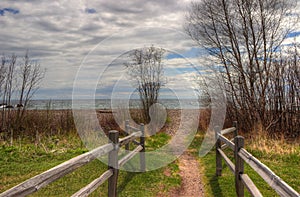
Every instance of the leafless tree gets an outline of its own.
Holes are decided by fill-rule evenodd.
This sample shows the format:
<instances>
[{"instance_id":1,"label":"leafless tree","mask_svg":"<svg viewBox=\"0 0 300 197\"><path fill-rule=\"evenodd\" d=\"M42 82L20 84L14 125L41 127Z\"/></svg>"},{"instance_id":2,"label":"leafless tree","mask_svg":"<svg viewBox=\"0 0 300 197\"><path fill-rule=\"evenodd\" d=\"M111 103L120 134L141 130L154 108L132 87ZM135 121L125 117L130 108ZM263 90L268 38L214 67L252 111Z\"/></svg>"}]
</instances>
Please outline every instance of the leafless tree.
<instances>
[{"instance_id":1,"label":"leafless tree","mask_svg":"<svg viewBox=\"0 0 300 197\"><path fill-rule=\"evenodd\" d=\"M0 98L2 98L1 101L1 108L2 106L1 113L1 128L4 128L4 123L5 125L4 121L5 117L4 116L4 97L5 93L4 91L6 75L6 69L5 65L6 63L6 59L4 55L4 53L1 58L0 76Z\"/></svg>"},{"instance_id":2,"label":"leafless tree","mask_svg":"<svg viewBox=\"0 0 300 197\"><path fill-rule=\"evenodd\" d=\"M220 83L225 84L225 89L230 106L233 106L233 112L246 129L253 129L254 126L259 125L268 130L269 123L267 103L269 95L268 89L272 80L272 75L275 55L285 38L292 30L293 25L298 21L298 16L295 15L294 9L296 4L296 0L217 0L213 1L207 0L203 0L195 3L192 3L187 17L187 22L185 28L189 36L208 51L212 56L211 60L222 76Z\"/></svg>"},{"instance_id":3,"label":"leafless tree","mask_svg":"<svg viewBox=\"0 0 300 197\"><path fill-rule=\"evenodd\" d=\"M6 77L3 100L8 105L12 105L12 102L11 104L14 89L15 75L16 65L17 61L17 57L15 54L11 54L13 55L7 60Z\"/></svg>"},{"instance_id":4,"label":"leafless tree","mask_svg":"<svg viewBox=\"0 0 300 197\"><path fill-rule=\"evenodd\" d=\"M165 83L163 68L163 57L166 50L152 46L150 47L146 47L141 49L137 49L133 51L129 54L129 60L124 64L127 70L127 73L133 81L133 85L137 88L142 105L144 117L146 122L150 122L149 110L152 105L157 102L159 94L161 88Z\"/></svg>"},{"instance_id":5,"label":"leafless tree","mask_svg":"<svg viewBox=\"0 0 300 197\"><path fill-rule=\"evenodd\" d=\"M31 60L30 59L27 51L25 55L22 60L17 61L17 57L14 53L10 57L6 57L3 53L1 60L0 71L0 95L1 101L3 105L1 111L1 126L0 131L6 131L6 133L10 135L11 143L12 143L14 136L14 130L19 129L27 106L30 100L38 88L41 81L44 76L45 71L41 69L40 65L36 62ZM16 110L10 110L13 108L13 104L17 101L20 107Z\"/></svg>"},{"instance_id":6,"label":"leafless tree","mask_svg":"<svg viewBox=\"0 0 300 197\"><path fill-rule=\"evenodd\" d=\"M12 119L11 109L12 103L11 103L13 95L15 88L15 83L14 85L15 79L15 73L17 60L17 56L13 53L10 58L5 58L4 54L2 58L3 71L5 71L5 75L3 78L4 81L3 86L2 103L6 105L8 107L6 111L5 112L3 107L2 112L2 129L4 129L10 134L11 144L12 142L13 136L13 132L11 119Z\"/></svg>"},{"instance_id":7,"label":"leafless tree","mask_svg":"<svg viewBox=\"0 0 300 197\"><path fill-rule=\"evenodd\" d=\"M21 111L21 108L18 109L18 114L17 116L18 120L23 118L24 114L25 111L30 100L36 91L37 91L42 80L44 78L45 70L42 70L40 66L37 62L31 60L27 51L20 66L19 73L20 84L19 85L19 94L20 92L19 100L19 104L23 106Z\"/></svg>"},{"instance_id":8,"label":"leafless tree","mask_svg":"<svg viewBox=\"0 0 300 197\"><path fill-rule=\"evenodd\" d=\"M195 88L195 90L198 96L198 100L201 106L204 107L208 108L211 104L211 96L209 92L209 85L207 80L206 80L198 74L194 77L195 84L198 85Z\"/></svg>"},{"instance_id":9,"label":"leafless tree","mask_svg":"<svg viewBox=\"0 0 300 197\"><path fill-rule=\"evenodd\" d=\"M3 91L3 84L4 86L6 72L5 65L6 60L4 54L1 58L0 73L0 97L2 97Z\"/></svg>"},{"instance_id":10,"label":"leafless tree","mask_svg":"<svg viewBox=\"0 0 300 197\"><path fill-rule=\"evenodd\" d=\"M267 105L266 106L268 109L268 123L267 129L276 132L281 132L283 127L285 131L285 134L291 137L296 137L300 135L300 130L299 132L300 125L299 121L300 115L300 95L299 91L300 87L300 60L299 47L296 43L288 47L280 53L274 62L274 66L272 67L271 78L268 89Z\"/></svg>"}]
</instances>

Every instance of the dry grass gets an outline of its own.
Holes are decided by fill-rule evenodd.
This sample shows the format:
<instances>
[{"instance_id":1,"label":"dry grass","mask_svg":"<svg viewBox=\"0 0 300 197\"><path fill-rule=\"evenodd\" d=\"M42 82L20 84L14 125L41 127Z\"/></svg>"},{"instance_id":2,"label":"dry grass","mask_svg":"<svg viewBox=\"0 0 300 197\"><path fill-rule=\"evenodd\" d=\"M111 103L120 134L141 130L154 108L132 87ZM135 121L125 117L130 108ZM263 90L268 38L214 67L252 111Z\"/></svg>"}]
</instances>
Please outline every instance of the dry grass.
<instances>
[{"instance_id":1,"label":"dry grass","mask_svg":"<svg viewBox=\"0 0 300 197\"><path fill-rule=\"evenodd\" d=\"M55 143L60 136L68 135L72 134L73 136L77 136L76 127L73 120L73 115L71 110L28 110L22 124L18 126L16 131L14 131L14 135L15 141L21 140L24 138L36 144L43 144L41 143L49 144L48 141ZM300 153L300 139L286 139L283 135L277 134L272 136L258 127L254 131L240 134L246 138L246 145L252 148L252 149L262 151L266 153L276 153L281 154ZM99 123L106 133L111 130L121 130L114 118L114 115L110 112L105 112L101 111L97 111L97 115ZM165 132L170 134L175 133L178 128L177 122L180 122L180 110L167 110L167 120L164 126L161 130L161 132ZM210 110L200 110L199 130L205 131L206 130L210 120ZM132 118L137 122L143 122L141 112L141 110L134 109L130 111ZM10 142L10 132L0 131L0 141Z\"/></svg>"},{"instance_id":2,"label":"dry grass","mask_svg":"<svg viewBox=\"0 0 300 197\"><path fill-rule=\"evenodd\" d=\"M211 114L211 110L209 109L204 109L200 110L200 116L198 128L201 131L206 131L209 125Z\"/></svg>"},{"instance_id":3,"label":"dry grass","mask_svg":"<svg viewBox=\"0 0 300 197\"><path fill-rule=\"evenodd\" d=\"M261 151L268 154L270 153L273 154L278 154L282 155L287 154L299 154L300 156L300 139L289 140L284 137L284 135L280 135L278 134L275 136L270 137L270 135L265 131L259 131L257 132L252 132L252 134L245 134L246 141L247 145L251 147L252 149Z\"/></svg>"},{"instance_id":4,"label":"dry grass","mask_svg":"<svg viewBox=\"0 0 300 197\"><path fill-rule=\"evenodd\" d=\"M60 136L67 136L71 134L77 135L75 123L73 117L72 110L27 110L24 117L22 121L17 123L16 118L16 111L10 111L10 117L5 124L6 126L10 121L10 129L3 127L1 122L2 118L0 116L0 141L8 142L11 141L11 131L13 131L13 137L14 141L26 139L31 142L38 143L44 139L48 140L48 138ZM110 113L103 113L97 112L99 124L103 127L104 131L116 130L120 130L114 119L113 115Z\"/></svg>"}]
</instances>

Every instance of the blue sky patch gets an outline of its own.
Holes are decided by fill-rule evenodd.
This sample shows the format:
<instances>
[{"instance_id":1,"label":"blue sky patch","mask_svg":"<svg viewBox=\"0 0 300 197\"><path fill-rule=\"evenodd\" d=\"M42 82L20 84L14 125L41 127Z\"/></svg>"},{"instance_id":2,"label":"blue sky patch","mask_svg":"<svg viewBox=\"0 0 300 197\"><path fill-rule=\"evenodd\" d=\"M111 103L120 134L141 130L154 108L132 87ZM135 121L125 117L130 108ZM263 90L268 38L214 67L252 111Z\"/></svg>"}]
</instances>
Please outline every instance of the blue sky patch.
<instances>
[{"instance_id":1,"label":"blue sky patch","mask_svg":"<svg viewBox=\"0 0 300 197\"><path fill-rule=\"evenodd\" d=\"M195 47L191 48L190 50L186 51L181 54L175 53L169 53L166 58L169 59L184 58L193 58L198 57L204 54L205 52L206 51L200 48L193 48Z\"/></svg>"},{"instance_id":2,"label":"blue sky patch","mask_svg":"<svg viewBox=\"0 0 300 197\"><path fill-rule=\"evenodd\" d=\"M297 32L292 32L287 35L286 38L291 38L295 37L300 36L300 31L295 31Z\"/></svg>"},{"instance_id":3,"label":"blue sky patch","mask_svg":"<svg viewBox=\"0 0 300 197\"><path fill-rule=\"evenodd\" d=\"M17 14L21 12L17 9L11 8L2 8L4 9L0 9L0 15L3 16L5 15L5 13Z\"/></svg>"},{"instance_id":4,"label":"blue sky patch","mask_svg":"<svg viewBox=\"0 0 300 197\"><path fill-rule=\"evenodd\" d=\"M91 8L87 8L86 7L85 12L89 14L93 14L97 12L95 9Z\"/></svg>"}]
</instances>

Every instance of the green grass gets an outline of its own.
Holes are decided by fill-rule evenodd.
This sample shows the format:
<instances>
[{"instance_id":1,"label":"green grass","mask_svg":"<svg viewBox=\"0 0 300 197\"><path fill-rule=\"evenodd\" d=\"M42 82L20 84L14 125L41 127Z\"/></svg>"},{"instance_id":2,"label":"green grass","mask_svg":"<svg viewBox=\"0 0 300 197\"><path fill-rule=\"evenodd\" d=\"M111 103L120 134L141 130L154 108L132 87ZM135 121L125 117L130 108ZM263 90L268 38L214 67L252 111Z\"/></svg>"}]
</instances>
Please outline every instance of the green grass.
<instances>
[{"instance_id":1,"label":"green grass","mask_svg":"<svg viewBox=\"0 0 300 197\"><path fill-rule=\"evenodd\" d=\"M52 139L46 139L43 146L36 146L33 144L20 142L13 146L2 145L0 148L0 193L20 183L25 180L53 167L63 162L87 151L87 150L81 147L80 140L73 136L69 140L67 136L59 140L59 144L51 144ZM179 169L177 163L174 162L169 165L160 169L143 173L120 171L118 182L118 196L156 196L158 192L165 194L171 189L180 186L181 181L178 173ZM60 179L48 185L31 196L69 196L100 176L103 172L107 170L107 166L97 159ZM170 137L162 132L150 138L147 138L146 148L150 150L161 146L167 143ZM97 189L91 196L107 196L107 181ZM170 172L171 176L166 176L164 173L167 169ZM53 139L56 143L58 139Z\"/></svg>"},{"instance_id":2,"label":"green grass","mask_svg":"<svg viewBox=\"0 0 300 197\"><path fill-rule=\"evenodd\" d=\"M236 196L235 189L234 176L230 170L227 166L223 160L223 167L222 176L218 177L215 174L215 151L213 148L205 157L199 158L200 166L204 175L203 178L205 190L205 196L210 196L227 197ZM251 144L245 147L248 151L265 164L274 172L298 192L300 191L300 164L300 149L297 153L281 155L283 154L273 154L267 153L260 151L251 149ZM251 167L245 164L245 168L244 172L249 175L252 180L261 192L263 196L279 196ZM193 151L195 156L197 156L203 137L203 134L198 133L191 146L190 147ZM231 150L226 150L225 152L233 162L233 154ZM245 196L250 196L250 194L245 190Z\"/></svg>"},{"instance_id":3,"label":"green grass","mask_svg":"<svg viewBox=\"0 0 300 197\"><path fill-rule=\"evenodd\" d=\"M45 138L37 145L20 141L16 141L14 146L11 147L5 144L0 146L0 193L27 179L82 153L88 151L82 147L80 139L74 135L68 136L57 136ZM120 175L118 181L118 196L156 196L158 193L167 196L168 192L173 188L179 188L181 183L177 161L176 161L163 168L144 173L120 171ZM223 167L222 176L218 177L215 174L215 150L210 151L205 157L198 157L198 153L203 137L203 133L199 132L196 136L189 148L189 149L199 161L199 166L202 172L202 179L205 191L205 196L209 196L228 197L235 196L234 176L223 160ZM98 160L96 160L80 168L74 172L67 175L35 193L31 196L70 196L99 176L107 169L107 166ZM246 138L246 149L265 164L299 193L300 189L300 147L292 153L284 154L273 152L266 152L258 150L249 144ZM245 171L250 177L264 196L278 196L274 190L256 173L245 163ZM147 151L156 150L166 144L171 137L164 133L159 133L146 140L146 147ZM107 196L107 181L90 196ZM226 154L233 160L233 153L229 150L225 150ZM246 190L245 192L246 196L250 196ZM138 158L133 158L133 160L138 160Z\"/></svg>"}]
</instances>

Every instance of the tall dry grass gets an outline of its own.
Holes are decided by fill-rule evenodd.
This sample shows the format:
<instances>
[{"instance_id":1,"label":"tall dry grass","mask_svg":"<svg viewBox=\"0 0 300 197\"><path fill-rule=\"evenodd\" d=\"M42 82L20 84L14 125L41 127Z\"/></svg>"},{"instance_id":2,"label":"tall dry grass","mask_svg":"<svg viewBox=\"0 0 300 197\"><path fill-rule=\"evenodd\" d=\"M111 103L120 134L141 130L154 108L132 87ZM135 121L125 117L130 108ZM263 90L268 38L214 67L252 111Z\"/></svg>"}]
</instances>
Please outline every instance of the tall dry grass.
<instances>
[{"instance_id":1,"label":"tall dry grass","mask_svg":"<svg viewBox=\"0 0 300 197\"><path fill-rule=\"evenodd\" d=\"M71 134L75 136L77 135L76 126L73 117L72 110L27 110L22 121L16 121L16 111L11 110L10 112L9 119L5 120L5 124L2 124L0 117L0 125L10 126L8 127L0 127L0 141L4 141L7 142L11 140L11 138L16 139L24 139L28 140L32 142L40 141L41 138L50 138L54 136L62 136ZM97 112L99 123L106 133L111 130L120 130L114 119L113 115L110 113L103 113Z\"/></svg>"},{"instance_id":2,"label":"tall dry grass","mask_svg":"<svg viewBox=\"0 0 300 197\"><path fill-rule=\"evenodd\" d=\"M270 134L270 133L258 127L258 128L250 132L245 133L245 132L240 134L245 137L246 141L244 142L253 149L261 151L268 154L282 154L280 155L289 154L299 154L300 156L300 138L296 138L292 139L290 138L286 138L283 133Z\"/></svg>"}]
</instances>

